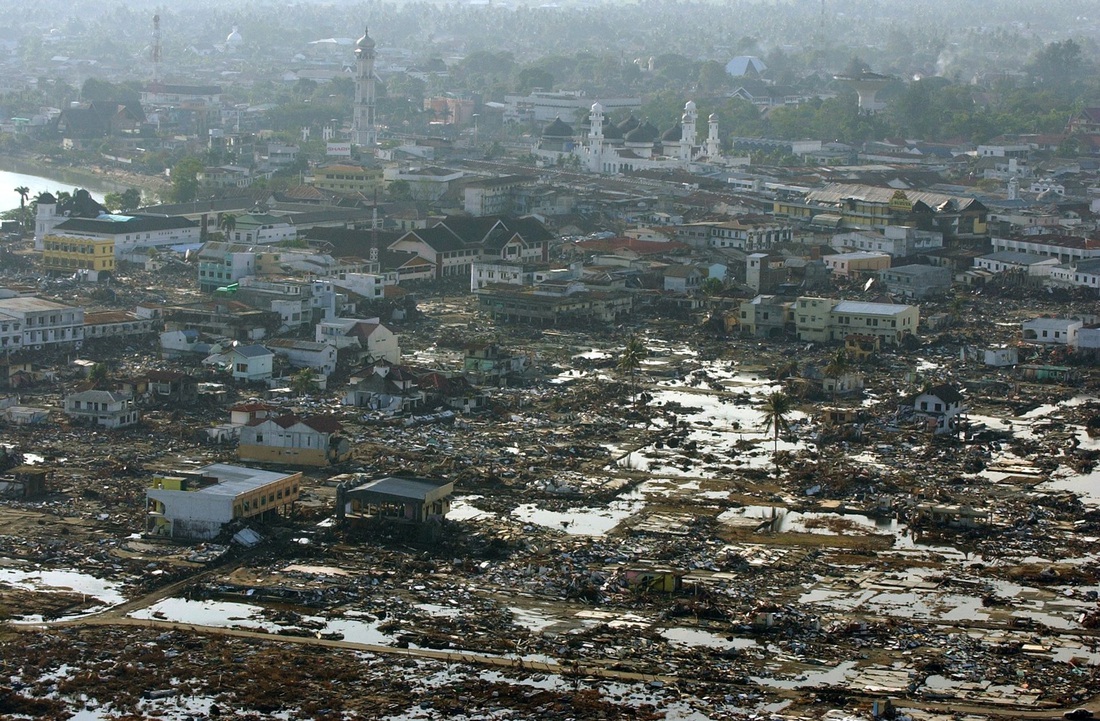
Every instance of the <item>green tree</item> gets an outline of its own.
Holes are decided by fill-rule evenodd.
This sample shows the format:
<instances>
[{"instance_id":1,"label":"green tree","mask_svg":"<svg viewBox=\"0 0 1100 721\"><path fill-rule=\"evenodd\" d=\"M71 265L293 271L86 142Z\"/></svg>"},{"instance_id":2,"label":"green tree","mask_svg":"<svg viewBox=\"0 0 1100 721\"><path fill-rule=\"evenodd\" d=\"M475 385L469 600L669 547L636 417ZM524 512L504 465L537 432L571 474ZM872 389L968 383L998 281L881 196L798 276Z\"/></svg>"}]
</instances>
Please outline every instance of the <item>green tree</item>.
<instances>
[{"instance_id":1,"label":"green tree","mask_svg":"<svg viewBox=\"0 0 1100 721\"><path fill-rule=\"evenodd\" d=\"M20 186L15 188L15 192L20 196L20 227L21 231L25 231L27 227L26 208L26 202L30 193L30 189L25 186Z\"/></svg>"},{"instance_id":2,"label":"green tree","mask_svg":"<svg viewBox=\"0 0 1100 721\"><path fill-rule=\"evenodd\" d=\"M850 365L847 353L843 348L839 348L828 363L823 370L826 376L834 379L833 394L835 396L840 377L844 375L849 369Z\"/></svg>"},{"instance_id":3,"label":"green tree","mask_svg":"<svg viewBox=\"0 0 1100 721\"><path fill-rule=\"evenodd\" d=\"M1084 75L1085 66L1080 45L1071 39L1046 44L1025 68L1035 81L1061 88L1080 79Z\"/></svg>"},{"instance_id":4,"label":"green tree","mask_svg":"<svg viewBox=\"0 0 1100 721\"><path fill-rule=\"evenodd\" d=\"M648 350L643 343L637 336L631 335L619 358L617 365L618 370L629 374L631 382L632 405L637 405L637 391L636 376L642 362L648 355Z\"/></svg>"},{"instance_id":5,"label":"green tree","mask_svg":"<svg viewBox=\"0 0 1100 721\"><path fill-rule=\"evenodd\" d=\"M794 408L791 398L781 391L776 391L767 395L761 409L763 413L762 424L766 433L770 431L773 435L773 458L778 476L778 438L781 433L786 433L790 431L789 420L788 418Z\"/></svg>"},{"instance_id":6,"label":"green tree","mask_svg":"<svg viewBox=\"0 0 1100 721\"><path fill-rule=\"evenodd\" d=\"M87 378L92 382L95 387L101 387L106 383L109 378L108 367L103 363L97 363L92 366Z\"/></svg>"},{"instance_id":7,"label":"green tree","mask_svg":"<svg viewBox=\"0 0 1100 721\"><path fill-rule=\"evenodd\" d=\"M721 294L724 288L723 282L718 277L707 277L700 285L700 292L709 298L714 298Z\"/></svg>"},{"instance_id":8,"label":"green tree","mask_svg":"<svg viewBox=\"0 0 1100 721\"><path fill-rule=\"evenodd\" d=\"M227 238L235 230L237 218L235 214L229 213L224 213L219 220L219 226L224 232Z\"/></svg>"},{"instance_id":9,"label":"green tree","mask_svg":"<svg viewBox=\"0 0 1100 721\"><path fill-rule=\"evenodd\" d=\"M198 192L198 183L197 176L203 169L203 165L200 159L194 156L186 156L174 165L171 172L172 190L172 199L176 202L191 202L195 200Z\"/></svg>"},{"instance_id":10,"label":"green tree","mask_svg":"<svg viewBox=\"0 0 1100 721\"><path fill-rule=\"evenodd\" d=\"M394 180L387 184L386 189L386 194L391 200L400 201L406 201L412 199L412 190L409 182L402 179Z\"/></svg>"},{"instance_id":11,"label":"green tree","mask_svg":"<svg viewBox=\"0 0 1100 721\"><path fill-rule=\"evenodd\" d=\"M291 390L298 395L307 395L316 389L314 377L314 372L309 368L304 368L291 376L290 385Z\"/></svg>"},{"instance_id":12,"label":"green tree","mask_svg":"<svg viewBox=\"0 0 1100 721\"><path fill-rule=\"evenodd\" d=\"M553 74L546 70L536 67L528 67L519 71L516 76L516 92L522 94L526 94L536 89L552 90L555 79Z\"/></svg>"},{"instance_id":13,"label":"green tree","mask_svg":"<svg viewBox=\"0 0 1100 721\"><path fill-rule=\"evenodd\" d=\"M129 188L121 193L122 201L121 210L126 211L131 211L142 207L142 194L140 189L136 188Z\"/></svg>"}]
</instances>

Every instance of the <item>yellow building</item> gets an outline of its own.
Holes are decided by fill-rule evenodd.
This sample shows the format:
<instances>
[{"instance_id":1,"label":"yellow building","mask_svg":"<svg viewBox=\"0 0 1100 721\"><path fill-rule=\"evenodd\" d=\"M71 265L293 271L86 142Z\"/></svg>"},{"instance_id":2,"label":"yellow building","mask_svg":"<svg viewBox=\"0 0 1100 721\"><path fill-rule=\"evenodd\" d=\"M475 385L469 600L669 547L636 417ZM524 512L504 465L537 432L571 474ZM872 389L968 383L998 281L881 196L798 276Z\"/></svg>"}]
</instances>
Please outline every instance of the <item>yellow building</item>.
<instances>
[{"instance_id":1,"label":"yellow building","mask_svg":"<svg viewBox=\"0 0 1100 721\"><path fill-rule=\"evenodd\" d=\"M379 170L367 169L353 165L332 165L314 170L314 188L342 193L369 192L381 186L381 174Z\"/></svg>"},{"instance_id":2,"label":"yellow building","mask_svg":"<svg viewBox=\"0 0 1100 721\"><path fill-rule=\"evenodd\" d=\"M42 262L46 270L69 273L81 270L85 270L97 273L112 273L115 269L114 239L110 238L82 238L69 236L47 235L44 239Z\"/></svg>"}]
</instances>

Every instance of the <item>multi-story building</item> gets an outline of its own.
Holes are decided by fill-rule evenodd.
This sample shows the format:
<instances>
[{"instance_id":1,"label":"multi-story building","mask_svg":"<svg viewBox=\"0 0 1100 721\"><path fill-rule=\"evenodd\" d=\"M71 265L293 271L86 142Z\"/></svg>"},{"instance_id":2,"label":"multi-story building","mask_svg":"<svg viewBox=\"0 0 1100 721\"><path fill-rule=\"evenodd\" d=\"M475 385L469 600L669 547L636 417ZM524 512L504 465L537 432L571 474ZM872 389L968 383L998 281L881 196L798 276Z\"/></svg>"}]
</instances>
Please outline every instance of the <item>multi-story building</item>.
<instances>
[{"instance_id":1,"label":"multi-story building","mask_svg":"<svg viewBox=\"0 0 1100 721\"><path fill-rule=\"evenodd\" d=\"M73 419L108 428L119 428L136 424L140 419L140 413L136 408L131 394L97 390L89 390L67 396L64 401L65 414Z\"/></svg>"},{"instance_id":2,"label":"multi-story building","mask_svg":"<svg viewBox=\"0 0 1100 721\"><path fill-rule=\"evenodd\" d=\"M1100 258L1100 240L1076 236L1046 234L1042 235L1027 235L1008 238L994 236L991 240L994 252L1005 251L1015 251L1056 258L1062 263L1096 258Z\"/></svg>"},{"instance_id":3,"label":"multi-story building","mask_svg":"<svg viewBox=\"0 0 1100 721\"><path fill-rule=\"evenodd\" d=\"M54 226L48 235L64 237L71 243L76 239L113 240L115 258L124 258L137 248L150 248L180 245L196 244L200 242L200 223L182 217L174 216L139 215L101 215L95 218L70 218Z\"/></svg>"},{"instance_id":4,"label":"multi-story building","mask_svg":"<svg viewBox=\"0 0 1100 721\"><path fill-rule=\"evenodd\" d=\"M112 274L115 268L114 239L110 237L106 238L86 238L53 234L45 236L42 259L45 270L69 274L84 271L90 280L98 280L101 274Z\"/></svg>"},{"instance_id":5,"label":"multi-story building","mask_svg":"<svg viewBox=\"0 0 1100 721\"><path fill-rule=\"evenodd\" d=\"M255 273L257 253L252 246L245 244L230 243L219 241L207 241L198 254L198 277L200 290L211 293L220 287L225 287Z\"/></svg>"},{"instance_id":6,"label":"multi-story building","mask_svg":"<svg viewBox=\"0 0 1100 721\"><path fill-rule=\"evenodd\" d=\"M504 123L521 123L525 122L548 123L560 118L564 123L573 123L583 119L592 103L592 99L580 91L561 91L553 92L536 90L527 95L505 95ZM641 107L641 99L637 97L601 98L600 103L607 112L637 109Z\"/></svg>"},{"instance_id":7,"label":"multi-story building","mask_svg":"<svg viewBox=\"0 0 1100 721\"><path fill-rule=\"evenodd\" d=\"M521 212L519 205L520 191L533 185L537 180L536 176L516 175L482 179L467 184L464 190L464 210L474 216L499 215Z\"/></svg>"},{"instance_id":8,"label":"multi-story building","mask_svg":"<svg viewBox=\"0 0 1100 721\"><path fill-rule=\"evenodd\" d=\"M790 299L772 295L759 295L754 298L740 303L740 328L742 333L757 337L775 337L782 336L793 323L794 319L793 314L794 301Z\"/></svg>"},{"instance_id":9,"label":"multi-story building","mask_svg":"<svg viewBox=\"0 0 1100 721\"><path fill-rule=\"evenodd\" d=\"M711 222L693 223L677 226L676 231L676 239L695 247L710 248L729 248L751 252L768 250L779 244L792 242L793 225L769 217L757 216L744 216L733 220L716 223Z\"/></svg>"},{"instance_id":10,"label":"multi-story building","mask_svg":"<svg viewBox=\"0 0 1100 721\"><path fill-rule=\"evenodd\" d=\"M292 414L276 417L268 417L253 421L241 429L238 455L241 460L309 466L326 466L347 460L351 454L350 443L340 435L343 426L332 416L317 416L301 417Z\"/></svg>"},{"instance_id":11,"label":"multi-story building","mask_svg":"<svg viewBox=\"0 0 1100 721\"><path fill-rule=\"evenodd\" d=\"M333 318L317 323L315 330L315 342L332 345L339 349L350 348L357 349L371 360L385 360L396 365L400 360L400 349L398 337L389 329L381 323L379 318L362 319L346 318Z\"/></svg>"},{"instance_id":12,"label":"multi-story building","mask_svg":"<svg viewBox=\"0 0 1100 721\"><path fill-rule=\"evenodd\" d=\"M818 214L825 214L838 219L840 227L856 229L883 229L891 225L910 225L923 229L942 233L945 238L967 238L984 237L987 233L988 208L976 199L931 192L904 190L859 184L833 183L823 188L809 191L803 199L780 198L774 202L774 213L778 216L809 221Z\"/></svg>"},{"instance_id":13,"label":"multi-story building","mask_svg":"<svg viewBox=\"0 0 1100 721\"><path fill-rule=\"evenodd\" d=\"M843 340L853 334L879 338L883 344L899 344L905 336L915 333L919 322L919 307L910 305L853 301L808 297L799 297L794 308L795 324L798 340L823 342Z\"/></svg>"},{"instance_id":14,"label":"multi-story building","mask_svg":"<svg viewBox=\"0 0 1100 721\"><path fill-rule=\"evenodd\" d=\"M9 352L23 348L39 350L53 345L73 345L79 348L84 339L84 309L34 297L0 298L0 352Z\"/></svg>"},{"instance_id":15,"label":"multi-story building","mask_svg":"<svg viewBox=\"0 0 1100 721\"><path fill-rule=\"evenodd\" d=\"M891 257L885 253L857 251L825 256L821 257L826 266L834 275L842 277L862 277L890 267Z\"/></svg>"},{"instance_id":16,"label":"multi-story building","mask_svg":"<svg viewBox=\"0 0 1100 721\"><path fill-rule=\"evenodd\" d=\"M409 231L389 246L389 250L412 252L435 265L435 278L456 276L469 277L473 263L480 261L501 260L520 262L546 262L549 258L549 243L553 236L542 223L532 217L514 218L491 216L472 218L451 216L430 228Z\"/></svg>"},{"instance_id":17,"label":"multi-story building","mask_svg":"<svg viewBox=\"0 0 1100 721\"><path fill-rule=\"evenodd\" d=\"M444 196L448 191L453 183L463 177L463 172L434 166L406 168L386 168L383 172L383 178L388 189L394 181L407 183L410 197L415 201L424 202L435 202Z\"/></svg>"},{"instance_id":18,"label":"multi-story building","mask_svg":"<svg viewBox=\"0 0 1100 721\"><path fill-rule=\"evenodd\" d=\"M345 194L356 193L368 193L381 186L381 174L376 170L353 165L337 164L315 169L313 184L316 188Z\"/></svg>"},{"instance_id":19,"label":"multi-story building","mask_svg":"<svg viewBox=\"0 0 1100 721\"><path fill-rule=\"evenodd\" d=\"M906 265L880 270L877 275L878 280L885 285L890 293L909 298L920 299L943 293L950 289L952 282L952 276L950 268L926 265Z\"/></svg>"},{"instance_id":20,"label":"multi-story building","mask_svg":"<svg viewBox=\"0 0 1100 721\"><path fill-rule=\"evenodd\" d=\"M262 518L287 511L298 498L301 473L288 474L218 463L194 470L154 476L147 493L148 530L155 535L202 540L208 540L217 536L227 524L236 519Z\"/></svg>"},{"instance_id":21,"label":"multi-story building","mask_svg":"<svg viewBox=\"0 0 1100 721\"><path fill-rule=\"evenodd\" d=\"M155 333L160 320L152 317L144 317L129 311L100 311L98 312L86 312L84 316L84 339L89 341L100 338L114 338L140 336Z\"/></svg>"},{"instance_id":22,"label":"multi-story building","mask_svg":"<svg viewBox=\"0 0 1100 721\"><path fill-rule=\"evenodd\" d=\"M922 230L909 226L898 226L892 225L884 228L882 232L874 231L858 231L836 234L831 241L832 247L843 250L863 251L885 253L895 258L912 256L922 252L943 248L943 234L939 232Z\"/></svg>"}]
</instances>

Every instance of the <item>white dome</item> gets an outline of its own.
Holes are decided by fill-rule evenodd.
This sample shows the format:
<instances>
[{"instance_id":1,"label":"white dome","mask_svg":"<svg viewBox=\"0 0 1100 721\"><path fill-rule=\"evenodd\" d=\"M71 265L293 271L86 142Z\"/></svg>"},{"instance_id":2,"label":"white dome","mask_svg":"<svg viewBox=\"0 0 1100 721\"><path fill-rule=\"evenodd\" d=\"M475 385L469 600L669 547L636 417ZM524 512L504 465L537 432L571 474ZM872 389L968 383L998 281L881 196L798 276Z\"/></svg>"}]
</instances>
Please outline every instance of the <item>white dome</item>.
<instances>
[{"instance_id":1,"label":"white dome","mask_svg":"<svg viewBox=\"0 0 1100 721\"><path fill-rule=\"evenodd\" d=\"M231 33L227 36L226 41L227 43L234 44L240 43L243 39L241 35L239 34L237 26L233 26Z\"/></svg>"},{"instance_id":2,"label":"white dome","mask_svg":"<svg viewBox=\"0 0 1100 721\"><path fill-rule=\"evenodd\" d=\"M712 113L709 117L709 121L712 122L718 122L718 116L716 113Z\"/></svg>"},{"instance_id":3,"label":"white dome","mask_svg":"<svg viewBox=\"0 0 1100 721\"><path fill-rule=\"evenodd\" d=\"M591 107L591 113L603 113L603 107L597 100Z\"/></svg>"},{"instance_id":4,"label":"white dome","mask_svg":"<svg viewBox=\"0 0 1100 721\"><path fill-rule=\"evenodd\" d=\"M696 104L692 101L689 100L684 107L685 112L692 112L696 110Z\"/></svg>"}]
</instances>

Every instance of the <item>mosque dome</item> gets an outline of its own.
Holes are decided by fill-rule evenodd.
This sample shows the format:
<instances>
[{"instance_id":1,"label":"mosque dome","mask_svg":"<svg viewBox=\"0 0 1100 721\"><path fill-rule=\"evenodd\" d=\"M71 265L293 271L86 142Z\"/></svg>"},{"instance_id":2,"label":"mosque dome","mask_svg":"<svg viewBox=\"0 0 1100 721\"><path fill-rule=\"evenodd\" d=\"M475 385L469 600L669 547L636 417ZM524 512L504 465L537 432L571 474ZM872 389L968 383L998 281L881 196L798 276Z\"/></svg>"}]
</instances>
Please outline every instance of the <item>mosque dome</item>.
<instances>
[{"instance_id":1,"label":"mosque dome","mask_svg":"<svg viewBox=\"0 0 1100 721\"><path fill-rule=\"evenodd\" d=\"M542 133L542 137L551 138L571 138L574 134L574 130L567 124L562 121L560 117L558 117L543 129Z\"/></svg>"},{"instance_id":2,"label":"mosque dome","mask_svg":"<svg viewBox=\"0 0 1100 721\"><path fill-rule=\"evenodd\" d=\"M646 120L643 124L626 134L624 139L629 143L651 143L657 140L660 136L660 132L653 124Z\"/></svg>"},{"instance_id":3,"label":"mosque dome","mask_svg":"<svg viewBox=\"0 0 1100 721\"><path fill-rule=\"evenodd\" d=\"M231 32L226 39L226 43L232 45L236 45L242 42L243 39L238 30L238 26L233 26Z\"/></svg>"},{"instance_id":4,"label":"mosque dome","mask_svg":"<svg viewBox=\"0 0 1100 721\"><path fill-rule=\"evenodd\" d=\"M683 134L682 124L674 124L662 134L661 139L665 142L678 141L682 140Z\"/></svg>"},{"instance_id":5,"label":"mosque dome","mask_svg":"<svg viewBox=\"0 0 1100 721\"><path fill-rule=\"evenodd\" d=\"M365 28L364 35L356 41L356 49L369 49L373 50L375 47L375 42L369 35L369 28Z\"/></svg>"},{"instance_id":6,"label":"mosque dome","mask_svg":"<svg viewBox=\"0 0 1100 721\"><path fill-rule=\"evenodd\" d=\"M640 121L638 121L632 113L627 118L620 122L617 127L620 132L624 134L628 133L636 128L640 125Z\"/></svg>"},{"instance_id":7,"label":"mosque dome","mask_svg":"<svg viewBox=\"0 0 1100 721\"><path fill-rule=\"evenodd\" d=\"M606 140L623 140L623 132L614 124L605 118L605 121L603 127L603 135Z\"/></svg>"}]
</instances>

